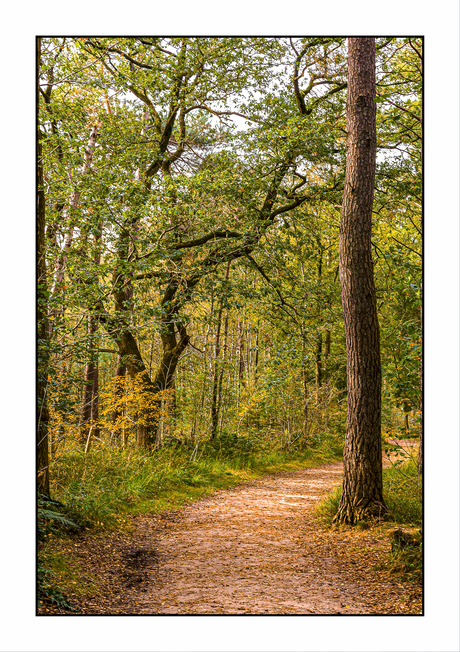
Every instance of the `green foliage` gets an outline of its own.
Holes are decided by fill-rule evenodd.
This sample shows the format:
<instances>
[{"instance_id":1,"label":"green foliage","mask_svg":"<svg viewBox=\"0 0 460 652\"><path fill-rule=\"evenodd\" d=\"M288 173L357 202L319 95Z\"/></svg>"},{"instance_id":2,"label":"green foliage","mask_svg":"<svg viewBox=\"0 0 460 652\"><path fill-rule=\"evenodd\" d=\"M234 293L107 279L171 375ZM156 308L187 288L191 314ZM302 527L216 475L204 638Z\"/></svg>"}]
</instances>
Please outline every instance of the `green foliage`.
<instances>
[{"instance_id":1,"label":"green foliage","mask_svg":"<svg viewBox=\"0 0 460 652\"><path fill-rule=\"evenodd\" d=\"M421 582L423 575L423 541L421 531L420 531L418 539L415 536L413 544L403 545L393 544L390 561L391 567L391 571L401 573L408 581L415 582Z\"/></svg>"},{"instance_id":2,"label":"green foliage","mask_svg":"<svg viewBox=\"0 0 460 652\"><path fill-rule=\"evenodd\" d=\"M56 577L55 573L44 567L39 561L37 572L37 589L38 605L42 606L44 600L47 600L59 607L76 612L79 611L71 604L67 600L62 594L61 589L55 585L52 578Z\"/></svg>"},{"instance_id":3,"label":"green foliage","mask_svg":"<svg viewBox=\"0 0 460 652\"><path fill-rule=\"evenodd\" d=\"M413 528L421 528L423 513L422 491L417 473L417 466L415 460L407 458L407 453L404 460L383 471L383 489L384 499L389 509L388 523L384 526L387 530L390 523ZM412 582L420 582L423 574L423 542L420 529L419 534L414 539L414 544L402 545L396 542L392 543L388 564L391 572L401 573L403 577ZM342 492L342 487L337 487L317 506L317 515L325 524L330 524L338 509ZM355 525L358 529L369 527L369 524L359 523Z\"/></svg>"},{"instance_id":4,"label":"green foliage","mask_svg":"<svg viewBox=\"0 0 460 652\"><path fill-rule=\"evenodd\" d=\"M59 501L50 500L47 496L39 495L37 512L38 538L41 543L52 533L59 534L65 531L74 531L78 528L77 524L72 521L63 514L60 510L66 509ZM37 595L39 606L43 605L43 600L46 599L60 607L75 611L76 610L66 599L62 594L61 589L55 585L53 578L57 576L47 567L41 550L38 557L37 572ZM55 509L50 509L51 505Z\"/></svg>"},{"instance_id":5,"label":"green foliage","mask_svg":"<svg viewBox=\"0 0 460 652\"><path fill-rule=\"evenodd\" d=\"M337 459L337 453L326 442L315 450L287 452L274 442L263 442L254 437L225 435L210 442L196 445L189 442L166 446L149 456L134 449L123 451L115 450L95 450L87 455L76 453L63 456L55 472L56 484L53 490L65 504L65 512L74 522L86 527L117 527L126 513L155 512L176 508L205 494L272 471L311 465Z\"/></svg>"},{"instance_id":6,"label":"green foliage","mask_svg":"<svg viewBox=\"0 0 460 652\"><path fill-rule=\"evenodd\" d=\"M422 526L422 492L419 480L417 476L417 469L416 462L411 459L407 460L407 453L405 457L406 461L397 460L396 464L383 470L383 492L385 502L389 509L388 520L398 524L413 526ZM318 513L325 521L330 523L337 512L343 488L337 487L318 505Z\"/></svg>"},{"instance_id":7,"label":"green foliage","mask_svg":"<svg viewBox=\"0 0 460 652\"><path fill-rule=\"evenodd\" d=\"M420 527L422 524L422 490L419 479L417 475L417 468L415 460L409 460L399 465L390 467L384 471L384 497L387 505L390 511L390 519L396 523Z\"/></svg>"},{"instance_id":8,"label":"green foliage","mask_svg":"<svg viewBox=\"0 0 460 652\"><path fill-rule=\"evenodd\" d=\"M346 43L344 38L181 38L155 37L59 38L42 38L39 109L46 205L46 288L42 307L50 322L50 339L39 339L39 374L47 385L52 491L63 502L40 505L40 537L74 527L116 526L125 512L170 509L205 493L284 465L331 459L342 455L346 413L346 357L338 264L338 237L345 162ZM421 341L421 215L420 120L421 102L420 39L377 39L377 101L378 157L372 242L380 324L383 385L383 426L388 437L418 432ZM143 395L131 372L114 380L121 339L129 336L140 354L137 362L153 382L167 348L163 338L172 331L176 339L185 327L190 340L174 373L174 389ZM147 455L133 449L138 427L159 416L158 451ZM98 390L92 397L91 431L82 414L85 365L98 365ZM393 511L402 519L398 485L392 479ZM218 407L218 435L210 441L212 409ZM96 128L98 142L89 149L87 140Z\"/></svg>"},{"instance_id":9,"label":"green foliage","mask_svg":"<svg viewBox=\"0 0 460 652\"><path fill-rule=\"evenodd\" d=\"M66 509L64 505L58 501L52 500L46 496L39 494L37 506L37 516L38 536L39 540L43 540L51 531L55 533L59 530L73 530L79 527L62 512ZM55 507L52 510L51 506Z\"/></svg>"}]
</instances>

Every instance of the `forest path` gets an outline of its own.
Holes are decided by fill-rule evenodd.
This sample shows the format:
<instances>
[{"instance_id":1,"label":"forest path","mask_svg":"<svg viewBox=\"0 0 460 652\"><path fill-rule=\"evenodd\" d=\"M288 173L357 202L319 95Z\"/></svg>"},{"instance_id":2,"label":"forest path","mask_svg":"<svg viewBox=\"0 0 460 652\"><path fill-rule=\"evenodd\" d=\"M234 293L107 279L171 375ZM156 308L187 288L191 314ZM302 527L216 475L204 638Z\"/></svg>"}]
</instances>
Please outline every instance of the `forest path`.
<instances>
[{"instance_id":1,"label":"forest path","mask_svg":"<svg viewBox=\"0 0 460 652\"><path fill-rule=\"evenodd\" d=\"M387 558L390 547L386 526L360 531L343 528L333 531L321 525L314 513L316 503L341 482L342 463L271 475L230 489L218 492L174 513L136 517L137 529L128 557L132 570L122 601L112 607L114 613L159 614L332 614L421 613L421 588L400 581L388 572Z\"/></svg>"},{"instance_id":2,"label":"forest path","mask_svg":"<svg viewBox=\"0 0 460 652\"><path fill-rule=\"evenodd\" d=\"M322 496L341 480L342 465L336 464L263 478L203 499L169 518L168 525L155 544L159 559L158 573L152 586L139 602L139 613L182 614L245 614L336 613L344 609L343 601L351 601L335 588L344 580L337 570L335 560L326 556L318 557L310 531L315 526L311 518L314 507ZM360 603L346 609L348 613L359 613ZM356 603L356 588L347 585L347 592L353 591ZM302 545L302 541L309 541L307 546Z\"/></svg>"}]
</instances>

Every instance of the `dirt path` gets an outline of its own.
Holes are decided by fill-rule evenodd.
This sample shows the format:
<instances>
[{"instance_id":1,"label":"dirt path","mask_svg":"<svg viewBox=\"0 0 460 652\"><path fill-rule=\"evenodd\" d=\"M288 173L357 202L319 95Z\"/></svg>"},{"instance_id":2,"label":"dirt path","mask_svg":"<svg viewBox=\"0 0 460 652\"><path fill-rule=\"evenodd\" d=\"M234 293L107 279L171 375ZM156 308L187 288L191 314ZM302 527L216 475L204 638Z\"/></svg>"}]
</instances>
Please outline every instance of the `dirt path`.
<instances>
[{"instance_id":1,"label":"dirt path","mask_svg":"<svg viewBox=\"0 0 460 652\"><path fill-rule=\"evenodd\" d=\"M312 509L322 495L339 481L342 465L333 465L265 478L199 501L176 516L156 542L160 564L154 582L139 604L139 612L168 614L195 613L239 614L336 613L341 610L342 597L337 597L336 585L343 579L334 569L333 560L323 559L327 572L327 580L316 576L317 571L308 559L313 551L302 546L302 539L306 539L311 522Z\"/></svg>"},{"instance_id":2,"label":"dirt path","mask_svg":"<svg viewBox=\"0 0 460 652\"><path fill-rule=\"evenodd\" d=\"M72 551L74 561L83 569L89 585L97 586L83 601L70 594L69 599L78 605L80 613L147 614L415 614L421 613L421 588L392 575L388 563L390 547L387 525L360 531L356 528L330 529L320 523L314 512L317 502L341 482L342 463L272 475L229 489L220 491L174 513L134 517L135 527L131 533L115 533L84 536L74 541ZM44 612L63 613L53 607Z\"/></svg>"},{"instance_id":3,"label":"dirt path","mask_svg":"<svg viewBox=\"0 0 460 652\"><path fill-rule=\"evenodd\" d=\"M352 531L348 528L332 532L318 523L313 511L319 500L341 481L342 463L270 476L205 498L174 514L164 515L149 546L138 549L139 567L144 573L144 580L132 586L133 595L119 606L121 611L142 614L324 614L421 613L420 591L373 568L386 559L390 546L386 531Z\"/></svg>"}]
</instances>

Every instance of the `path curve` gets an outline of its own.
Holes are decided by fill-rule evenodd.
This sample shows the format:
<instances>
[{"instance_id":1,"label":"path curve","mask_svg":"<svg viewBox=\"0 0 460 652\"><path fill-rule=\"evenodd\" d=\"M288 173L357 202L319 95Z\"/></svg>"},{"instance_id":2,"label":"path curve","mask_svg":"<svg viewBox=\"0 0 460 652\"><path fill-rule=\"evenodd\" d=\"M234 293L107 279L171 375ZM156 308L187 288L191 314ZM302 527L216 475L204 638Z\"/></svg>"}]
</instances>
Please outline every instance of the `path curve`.
<instances>
[{"instance_id":1,"label":"path curve","mask_svg":"<svg viewBox=\"0 0 460 652\"><path fill-rule=\"evenodd\" d=\"M315 507L322 498L341 483L343 465L338 463L271 475L214 493L174 512L159 514L146 514L130 517L132 528L108 531L84 531L73 537L71 547L58 537L47 545L55 554L68 556L85 588L85 596L74 590L72 581L63 588L78 614L412 614L420 614L422 609L422 586L403 581L396 564L390 564L391 544L388 536L391 522L368 528L330 527L320 521L315 514ZM57 605L44 604L41 614L70 613ZM409 453L414 442L399 441ZM384 458L384 467L390 463Z\"/></svg>"},{"instance_id":2,"label":"path curve","mask_svg":"<svg viewBox=\"0 0 460 652\"><path fill-rule=\"evenodd\" d=\"M374 583L368 578L373 551L389 553L388 537L369 531L357 535L349 529L340 535L320 525L314 514L314 506L335 486L340 484L343 466L339 463L272 475L229 489L218 492L176 512L160 516L160 527L150 533L149 546L137 550L143 572L143 585L129 587L132 595L124 597L130 605L129 612L140 614L330 614L415 613L419 607L419 596L400 596L408 591L395 580L375 576ZM389 611L383 608L382 591L390 602ZM358 556L349 553L353 549L359 550Z\"/></svg>"}]
</instances>

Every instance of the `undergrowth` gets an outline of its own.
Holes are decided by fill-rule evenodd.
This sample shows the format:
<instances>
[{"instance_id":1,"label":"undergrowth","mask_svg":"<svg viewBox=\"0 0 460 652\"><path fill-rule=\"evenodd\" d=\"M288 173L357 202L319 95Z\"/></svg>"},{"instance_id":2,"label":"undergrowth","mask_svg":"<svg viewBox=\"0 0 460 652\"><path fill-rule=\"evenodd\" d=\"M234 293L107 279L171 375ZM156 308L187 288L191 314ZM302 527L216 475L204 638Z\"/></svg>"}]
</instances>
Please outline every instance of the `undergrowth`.
<instances>
[{"instance_id":1,"label":"undergrowth","mask_svg":"<svg viewBox=\"0 0 460 652\"><path fill-rule=\"evenodd\" d=\"M416 533L411 543L402 545L393 541L389 562L394 572L401 572L405 578L411 581L421 581L423 566L423 545L421 532L422 524L422 492L415 461L410 458L405 461L383 470L383 491L384 499L389 511L386 521L389 524L411 529L416 529ZM317 509L318 516L325 522L330 524L338 509L342 491L342 487L336 487L319 505ZM359 523L358 528L363 524Z\"/></svg>"},{"instance_id":2,"label":"undergrowth","mask_svg":"<svg viewBox=\"0 0 460 652\"><path fill-rule=\"evenodd\" d=\"M133 448L126 451L119 451L113 448L101 447L87 454L75 452L64 455L54 469L53 495L65 506L62 511L70 519L82 527L116 526L123 521L124 515L171 510L197 499L207 493L258 477L262 474L336 460L342 451L338 445L303 451L285 451L268 446L265 442L244 437L228 436L196 446L189 443L174 443L151 453L142 452Z\"/></svg>"},{"instance_id":3,"label":"undergrowth","mask_svg":"<svg viewBox=\"0 0 460 652\"><path fill-rule=\"evenodd\" d=\"M284 449L255 436L247 437L226 435L197 445L184 441L174 441L158 450L148 453L132 448L122 451L103 444L86 454L80 451L63 454L53 468L52 512L49 505L41 505L41 514L39 540L39 600L47 599L61 606L69 607L61 593L52 583L56 560L47 555L47 542L52 536L68 534L80 529L118 528L129 524L128 516L143 513L156 513L173 510L190 503L207 494L274 472L312 466L340 459L342 454L341 440L337 437L332 437L318 446L305 449ZM69 572L64 560L59 560L58 574L67 576Z\"/></svg>"}]
</instances>

